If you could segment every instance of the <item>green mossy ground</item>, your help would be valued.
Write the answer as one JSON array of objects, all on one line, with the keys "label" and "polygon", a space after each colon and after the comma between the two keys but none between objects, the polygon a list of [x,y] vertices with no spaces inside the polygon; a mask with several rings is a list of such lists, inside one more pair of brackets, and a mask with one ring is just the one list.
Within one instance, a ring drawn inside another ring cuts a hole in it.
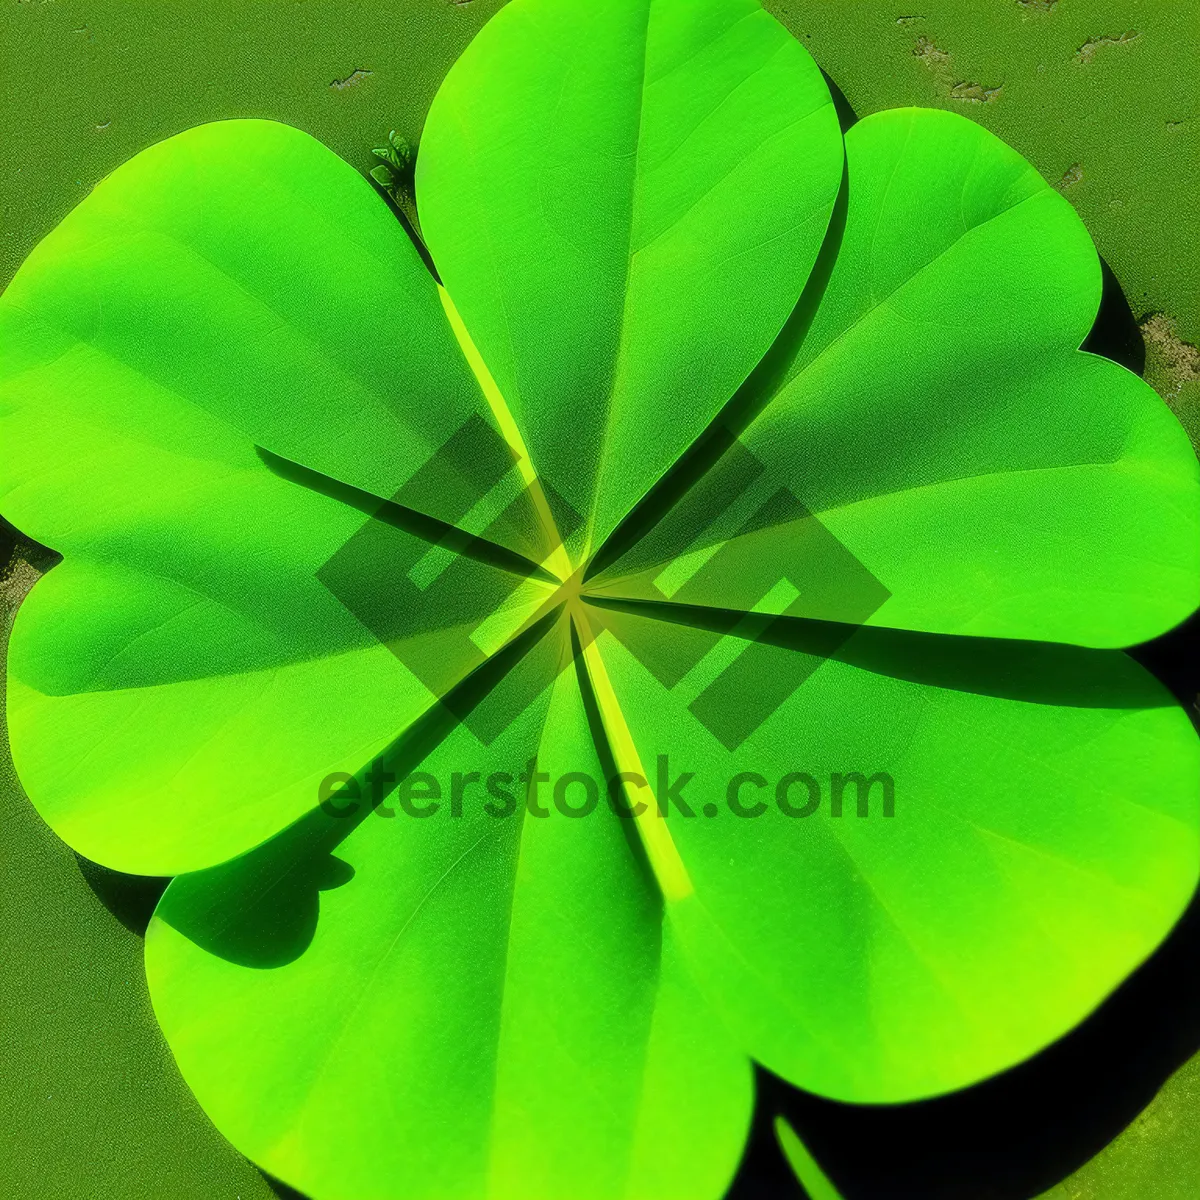
[{"label": "green mossy ground", "polygon": [[[905,104],[961,110],[1017,147],[1074,203],[1120,283],[1147,343],[1147,374],[1200,443],[1200,99],[1200,0],[911,0],[770,0],[768,6],[801,38],[859,116]],[[416,142],[424,113],[445,70],[501,0],[257,0],[253,5],[140,0],[0,0],[0,109],[5,115],[0,172],[0,287],[37,242],[107,173],[147,145],[202,121],[241,115],[280,118],[313,134],[363,171],[375,164],[369,150],[393,127]],[[138,936],[109,910],[123,911],[132,926],[147,892],[92,872],[93,889],[71,853],[39,822],[13,775],[6,742],[0,744],[0,1193],[11,1200],[110,1197],[168,1200],[270,1200],[273,1187],[216,1134],[179,1079],[149,1011]],[[1139,1163],[1155,1153],[1151,1134],[1133,1127],[1113,1165],[1087,1168],[1055,1195],[1092,1200],[1144,1200]],[[3,629],[34,572],[18,548],[0,584]],[[1195,1162],[1179,1164],[1179,1181],[1200,1177],[1200,1145],[1182,1138]]]},{"label": "green mossy ground", "polygon": [[1200,1057],[1193,1058],[1169,1079],[1151,1104],[1101,1154],[1038,1200],[1195,1200],[1200,1194]]}]

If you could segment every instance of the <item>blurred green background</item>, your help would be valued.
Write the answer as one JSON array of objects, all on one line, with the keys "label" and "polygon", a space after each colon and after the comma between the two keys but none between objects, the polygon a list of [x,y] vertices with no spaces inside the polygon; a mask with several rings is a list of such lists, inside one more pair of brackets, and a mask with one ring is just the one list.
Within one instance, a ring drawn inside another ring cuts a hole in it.
[{"label": "blurred green background", "polygon": [[[1146,375],[1200,441],[1200,8],[1200,0],[772,0],[767,4],[803,41],[858,115],[905,104],[961,110],[1011,143],[1075,204],[1122,289],[1146,347]],[[205,120],[251,116],[277,118],[309,131],[363,171],[373,164],[370,151],[393,127],[415,142],[436,86],[458,53],[503,0],[205,0],[0,0],[0,138],[0,286],[5,285],[29,251],[104,175],[147,145]],[[139,929],[157,885],[112,877],[84,865],[43,826],[23,794],[0,739],[0,1195],[8,1199],[268,1200],[282,1193],[223,1142],[183,1086],[152,1019],[143,978]],[[1200,1070],[1190,1065],[1109,1151],[1054,1191],[1059,1200],[1191,1200],[1200,1194],[1200,1109],[1194,1097]],[[0,613],[5,631],[40,562],[32,549],[12,538],[0,551]]]}]

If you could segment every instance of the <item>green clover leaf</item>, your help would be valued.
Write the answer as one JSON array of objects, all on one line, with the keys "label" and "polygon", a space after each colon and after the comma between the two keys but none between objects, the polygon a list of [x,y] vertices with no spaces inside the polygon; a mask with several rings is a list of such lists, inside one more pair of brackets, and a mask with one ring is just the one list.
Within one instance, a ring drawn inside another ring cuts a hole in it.
[{"label": "green clover leaf", "polygon": [[[256,1163],[316,1197],[717,1197],[733,1175],[750,1120],[752,1058],[804,1088],[846,1101],[902,1101],[962,1087],[1023,1059],[1073,1027],[1157,946],[1186,904],[1198,878],[1197,738],[1168,693],[1119,649],[1168,629],[1198,604],[1200,469],[1175,419],[1142,380],[1079,347],[1100,304],[1100,263],[1074,211],[1016,153],[965,118],[922,110],[879,113],[841,134],[820,72],[756,0],[511,0],[455,64],[434,101],[415,166],[415,200],[440,285],[372,185],[302,132],[260,120],[204,125],[147,150],[102,183],[30,257],[0,301],[0,494],[7,519],[64,555],[20,609],[10,649],[8,710],[16,768],[49,826],[86,856],[123,871],[174,875],[146,938],[154,1009],[184,1076],[219,1129]],[[627,787],[600,800],[587,783],[621,775]]]}]

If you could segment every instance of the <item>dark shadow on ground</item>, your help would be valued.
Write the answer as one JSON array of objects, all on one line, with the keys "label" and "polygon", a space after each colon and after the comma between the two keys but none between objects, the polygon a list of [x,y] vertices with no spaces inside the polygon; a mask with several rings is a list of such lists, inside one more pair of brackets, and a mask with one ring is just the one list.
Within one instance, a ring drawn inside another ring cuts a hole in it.
[{"label": "dark shadow on ground", "polygon": [[16,552],[18,544],[24,540],[21,534],[7,521],[0,517],[0,573],[4,572],[10,564]]},{"label": "dark shadow on ground", "polygon": [[552,611],[479,667],[352,776],[347,777],[315,807],[265,843],[226,863],[177,877],[159,905],[159,918],[208,953],[254,970],[279,968],[298,959],[312,942],[320,916],[320,893],[345,886],[354,879],[354,869],[334,852],[387,799],[398,780],[413,772],[457,725],[471,720],[488,704],[499,685],[507,684],[506,699],[530,700],[511,669],[528,657],[546,653],[551,643],[544,637],[558,616]]},{"label": "dark shadow on ground", "polygon": [[40,572],[44,573],[61,560],[61,556],[54,551],[28,537],[0,515],[0,576],[6,575],[18,560],[26,560]]},{"label": "dark shadow on ground", "polygon": [[976,1087],[945,1097],[914,1104],[874,1108],[837,1104],[800,1091],[760,1070],[758,1105],[750,1146],[730,1198],[796,1195],[774,1181],[787,1168],[775,1143],[771,1122],[778,1112],[786,1116],[847,1200],[1025,1200],[1043,1193],[1095,1156],[1143,1110],[1170,1075],[1200,1050],[1200,903],[1195,901],[1161,949],[1079,1028],[1029,1061]]},{"label": "dark shadow on ground", "polygon": [[857,121],[858,117],[841,88],[835,82],[823,69],[821,73],[832,99],[843,136]]},{"label": "dark shadow on ground", "polygon": [[281,1200],[309,1200],[306,1196],[282,1181],[277,1179],[258,1167],[259,1172],[270,1187]]},{"label": "dark shadow on ground", "polygon": [[1174,629],[1154,640],[1133,648],[1128,653],[1167,687],[1189,714],[1194,724],[1200,725],[1200,626],[1200,612]]},{"label": "dark shadow on ground", "polygon": [[1101,257],[1103,288],[1100,309],[1092,330],[1082,347],[1086,351],[1107,357],[1139,375],[1144,373],[1146,358],[1146,350],[1141,330],[1119,283],[1107,262]]},{"label": "dark shadow on ground", "polygon": [[110,870],[76,854],[76,860],[79,871],[92,891],[113,916],[117,918],[126,929],[139,936],[144,935],[158,901],[170,880],[166,878],[129,875]]}]

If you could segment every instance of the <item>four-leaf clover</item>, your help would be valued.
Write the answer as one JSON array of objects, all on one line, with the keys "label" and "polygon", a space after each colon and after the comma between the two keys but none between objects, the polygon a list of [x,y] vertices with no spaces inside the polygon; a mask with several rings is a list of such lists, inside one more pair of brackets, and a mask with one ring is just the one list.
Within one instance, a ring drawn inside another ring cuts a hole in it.
[{"label": "four-leaf clover", "polygon": [[[1073,1027],[1155,948],[1187,903],[1198,877],[1197,738],[1168,693],[1118,649],[1166,631],[1200,600],[1200,471],[1182,429],[1141,379],[1080,349],[1100,303],[1100,263],[1074,211],[1012,150],[961,116],[914,110],[879,113],[842,135],[823,78],[802,47],[752,0],[512,0],[477,37],[440,87],[422,138],[414,185],[436,279],[370,183],[302,132],[260,120],[204,125],[145,151],[102,183],[33,253],[0,301],[0,495],[6,517],[65,556],[21,607],[10,648],[8,710],[15,764],[41,815],[80,853],[121,871],[174,875],[146,937],[155,1012],[184,1076],[219,1129],[260,1165],[315,1197],[716,1197],[732,1178],[750,1121],[752,1059],[812,1092],[855,1102],[903,1101],[959,1088],[1020,1061]],[[895,807],[804,805],[800,779],[890,778]],[[470,480],[483,457],[442,451],[482,428],[509,454],[484,489]],[[626,785],[574,820],[544,782],[571,778],[571,806],[619,775]],[[403,599],[441,579],[438,600],[414,627]],[[460,663],[433,683],[414,662]]]}]

